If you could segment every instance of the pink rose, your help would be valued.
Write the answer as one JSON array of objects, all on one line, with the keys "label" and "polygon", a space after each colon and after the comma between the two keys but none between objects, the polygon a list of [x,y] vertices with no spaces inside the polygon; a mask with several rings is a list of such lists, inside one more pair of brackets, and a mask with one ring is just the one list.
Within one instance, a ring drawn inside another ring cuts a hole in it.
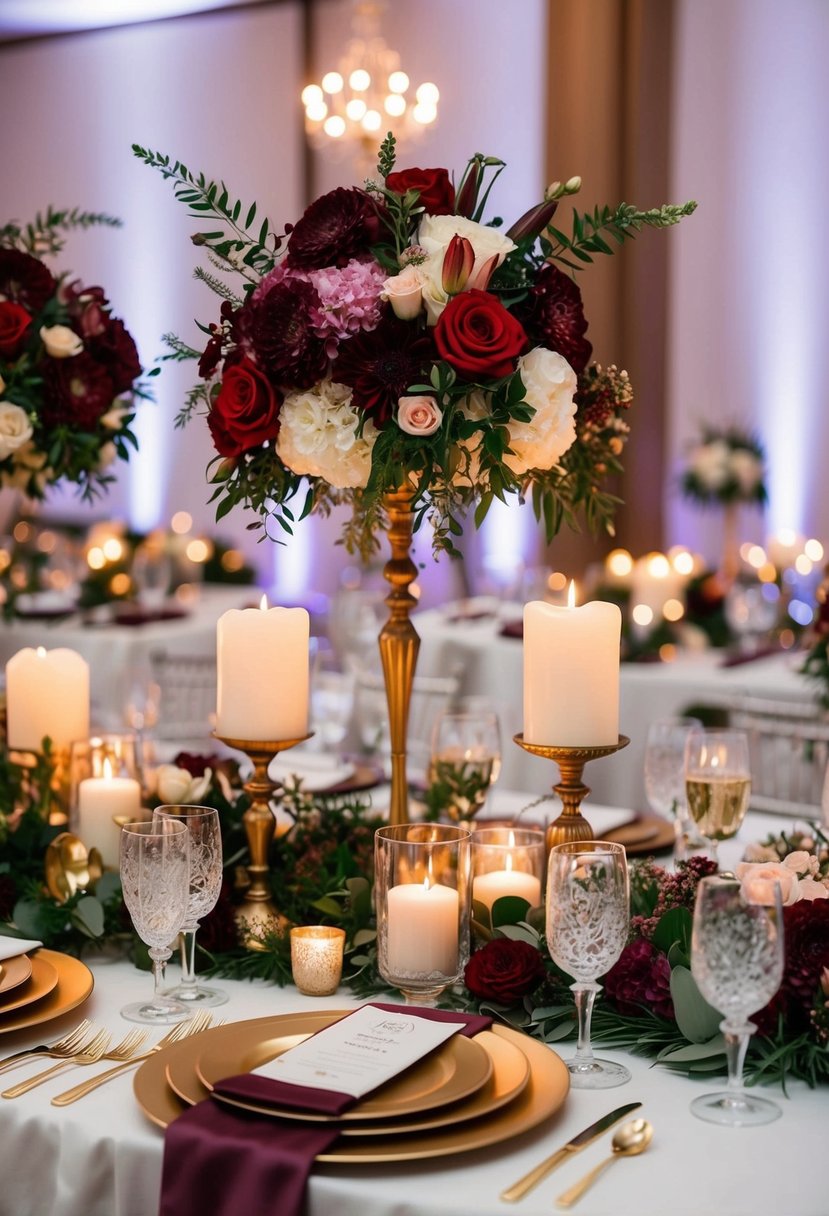
[{"label": "pink rose", "polygon": [[418,316],[422,308],[422,287],[419,273],[414,265],[408,265],[397,275],[386,279],[383,285],[383,293],[386,299],[390,302],[396,317],[402,320],[412,320]]},{"label": "pink rose", "polygon": [[807,901],[820,900],[829,898],[829,890],[822,882],[810,877],[799,879],[800,898]]},{"label": "pink rose", "polygon": [[397,418],[398,425],[404,433],[425,437],[431,435],[437,431],[442,421],[442,412],[433,396],[412,396],[399,398]]},{"label": "pink rose", "polygon": [[736,876],[740,882],[744,896],[750,902],[770,906],[774,903],[773,888],[774,883],[779,884],[782,904],[786,907],[797,902],[801,898],[800,885],[796,872],[784,864],[772,862],[762,863],[743,862],[736,866]]}]

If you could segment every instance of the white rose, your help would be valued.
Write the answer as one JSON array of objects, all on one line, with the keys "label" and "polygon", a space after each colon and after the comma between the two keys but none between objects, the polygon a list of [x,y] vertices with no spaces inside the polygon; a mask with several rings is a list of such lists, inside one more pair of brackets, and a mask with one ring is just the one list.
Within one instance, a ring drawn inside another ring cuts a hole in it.
[{"label": "white rose", "polygon": [[124,417],[131,411],[128,406],[120,404],[114,404],[98,421],[106,428],[113,431],[120,430],[123,426]]},{"label": "white rose", "polygon": [[422,309],[422,289],[420,272],[416,266],[408,265],[397,275],[386,279],[383,286],[383,295],[391,304],[396,317],[403,320],[411,320],[418,316]]},{"label": "white rose", "polygon": [[782,905],[787,906],[796,903],[801,897],[800,884],[795,871],[781,863],[768,862],[764,863],[743,862],[738,864],[735,871],[746,899],[750,902],[771,906],[774,902],[773,887],[775,883],[779,884]]},{"label": "white rose", "polygon": [[371,452],[378,433],[370,419],[365,421],[361,437],[356,434],[361,417],[351,404],[351,389],[327,379],[307,390],[299,390],[287,394],[280,410],[280,428],[277,443],[277,455],[294,473],[320,477],[336,488],[363,488],[367,483],[371,466]]},{"label": "white rose", "polygon": [[508,428],[513,455],[505,455],[504,462],[518,476],[532,469],[546,470],[554,467],[575,440],[575,396],[577,381],[575,372],[561,355],[541,347],[537,347],[518,359],[517,369],[525,386],[525,399],[536,411],[529,423],[511,421]]},{"label": "white rose", "polygon": [[423,285],[423,301],[426,307],[428,324],[435,325],[449,298],[442,285],[443,259],[452,237],[459,234],[470,242],[475,256],[473,268],[465,288],[484,286],[478,277],[493,257],[495,267],[500,266],[508,254],[516,247],[514,242],[496,229],[479,224],[462,216],[448,215],[433,216],[425,215],[418,230],[418,243],[428,254],[427,261],[419,268]]},{"label": "white rose", "polygon": [[443,415],[434,396],[412,396],[410,397],[401,397],[398,402],[397,423],[401,430],[408,434],[424,436],[432,435],[440,427]]},{"label": "white rose", "polygon": [[742,493],[746,495],[751,495],[762,481],[763,469],[762,463],[756,455],[746,449],[736,449],[731,452],[730,467],[731,474],[738,484]]},{"label": "white rose", "polygon": [[41,327],[40,336],[48,355],[57,359],[73,357],[81,353],[83,349],[83,343],[80,337],[67,326],[57,325],[49,327]]},{"label": "white rose", "polygon": [[[487,488],[481,484],[480,465],[480,448],[482,441],[482,432],[477,432],[469,438],[459,440],[453,452],[454,471],[452,478],[453,484],[462,487],[477,486],[482,490]],[[465,418],[472,421],[478,421],[488,416],[491,412],[487,396],[482,390],[474,390],[458,403]]]},{"label": "white rose", "polygon": [[16,452],[32,439],[33,429],[27,413],[20,406],[8,401],[1,401],[0,406],[0,459],[4,459]]},{"label": "white rose", "polygon": [[690,462],[692,471],[705,488],[715,491],[721,488],[728,479],[730,449],[724,441],[716,440],[710,443],[699,446],[692,452]]},{"label": "white rose", "polygon": [[156,793],[162,803],[176,805],[198,804],[200,799],[206,794],[212,780],[212,770],[207,769],[201,777],[193,777],[188,771],[173,764],[163,764],[156,771]]}]

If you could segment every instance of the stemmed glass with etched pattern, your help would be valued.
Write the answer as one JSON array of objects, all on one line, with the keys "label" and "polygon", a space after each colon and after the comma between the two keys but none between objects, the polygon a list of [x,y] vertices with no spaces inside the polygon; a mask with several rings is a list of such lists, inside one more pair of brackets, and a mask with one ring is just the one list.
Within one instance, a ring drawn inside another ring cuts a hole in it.
[{"label": "stemmed glass with etched pattern", "polygon": [[596,980],[607,973],[619,957],[627,939],[629,919],[629,893],[626,854],[623,845],[601,841],[577,841],[554,846],[550,853],[548,867],[546,934],[551,957],[575,981],[572,985],[578,1019],[578,1044],[575,1058],[564,1062],[570,1073],[571,1085],[576,1088],[599,1089],[614,1087],[629,1081],[632,1074],[623,1065],[594,1057],[589,1040],[593,1004],[600,987]]},{"label": "stemmed glass with etched pattern", "polygon": [[164,964],[172,952],[170,945],[179,931],[184,919],[188,903],[190,836],[184,823],[162,819],[158,821],[129,823],[122,828],[120,839],[120,872],[123,897],[137,934],[148,947],[153,964],[154,994],[152,999],[132,1003],[120,1011],[127,1020],[160,1025],[177,1023],[190,1015],[188,1007],[162,993],[160,987]]},{"label": "stemmed glass with etched pattern", "polygon": [[177,986],[167,991],[166,995],[184,1003],[189,1008],[218,1006],[229,1000],[225,991],[200,984],[195,975],[195,941],[199,923],[216,905],[221,889],[223,866],[221,830],[217,811],[213,808],[198,805],[166,804],[154,809],[153,822],[168,820],[183,823],[189,832],[190,847],[189,896],[185,913],[179,926],[182,934],[182,978]]}]

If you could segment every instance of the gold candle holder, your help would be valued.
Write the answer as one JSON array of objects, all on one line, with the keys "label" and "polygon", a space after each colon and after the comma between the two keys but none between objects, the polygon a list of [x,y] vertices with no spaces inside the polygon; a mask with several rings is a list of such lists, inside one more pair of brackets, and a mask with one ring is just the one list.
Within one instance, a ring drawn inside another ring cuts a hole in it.
[{"label": "gold candle holder", "polygon": [[291,928],[290,935],[292,976],[297,989],[303,994],[313,996],[326,996],[334,993],[339,985],[342,973],[345,938],[345,932],[342,928],[316,925]]},{"label": "gold candle holder", "polygon": [[578,841],[596,839],[593,830],[581,813],[581,803],[590,792],[590,788],[583,783],[582,776],[585,765],[590,761],[611,755],[627,746],[630,741],[628,737],[620,735],[616,744],[580,747],[533,744],[526,742],[522,734],[516,734],[513,741],[528,753],[555,761],[559,766],[561,781],[552,787],[563,803],[562,814],[547,827],[546,846],[548,852],[555,845]]},{"label": "gold candle holder", "polygon": [[268,856],[270,847],[275,835],[275,820],[271,805],[272,795],[279,785],[268,774],[268,768],[275,755],[296,746],[312,736],[309,734],[297,739],[273,741],[252,741],[226,737],[215,734],[215,738],[231,749],[244,752],[253,763],[253,774],[242,786],[250,801],[250,806],[242,816],[251,860],[246,868],[250,882],[243,901],[235,911],[242,944],[248,949],[263,951],[267,948],[255,936],[274,930],[283,935],[290,925],[288,919],[279,912],[273,900],[268,877],[269,869]]}]

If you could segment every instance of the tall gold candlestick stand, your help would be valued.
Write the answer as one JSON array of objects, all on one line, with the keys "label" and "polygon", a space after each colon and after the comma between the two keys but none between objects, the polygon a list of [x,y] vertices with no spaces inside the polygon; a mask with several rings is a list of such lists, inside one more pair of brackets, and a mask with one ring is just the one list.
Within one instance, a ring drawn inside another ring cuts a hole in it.
[{"label": "tall gold candlestick stand", "polygon": [[45,759],[50,771],[48,789],[42,788],[39,791],[42,813],[51,826],[66,827],[69,819],[70,799],[70,750],[68,746],[53,748],[45,758],[43,753],[26,750],[11,750],[8,757],[16,764],[33,772]]},{"label": "tall gold candlestick stand", "polygon": [[631,740],[620,734],[617,743],[605,746],[575,747],[535,744],[527,743],[521,733],[513,737],[516,744],[529,753],[555,761],[560,769],[561,781],[552,787],[564,806],[561,815],[547,827],[546,844],[548,852],[555,845],[574,841],[595,839],[593,830],[587,820],[582,816],[580,808],[583,800],[591,791],[583,782],[582,777],[585,764],[592,760],[611,755],[627,746]]},{"label": "tall gold candlestick stand", "polygon": [[392,555],[384,568],[384,577],[393,587],[385,601],[390,610],[390,615],[379,636],[379,645],[384,675],[389,716],[391,751],[391,786],[389,823],[394,826],[408,822],[408,789],[406,769],[406,744],[409,709],[420,640],[410,619],[410,612],[417,602],[408,588],[416,577],[417,569],[410,556],[412,537],[413,513],[411,509],[411,491],[404,487],[387,493],[383,500],[390,520],[388,532]]},{"label": "tall gold candlestick stand", "polygon": [[268,877],[269,870],[268,853],[275,834],[275,820],[271,805],[272,795],[279,785],[268,776],[268,768],[274,756],[305,741],[310,735],[297,739],[273,741],[251,741],[225,737],[215,734],[216,738],[230,748],[244,752],[252,761],[254,768],[253,775],[244,783],[243,788],[250,798],[250,806],[242,816],[251,860],[247,868],[250,883],[243,902],[235,911],[242,944],[248,949],[261,951],[266,948],[256,937],[268,931],[286,932],[290,922],[279,911],[274,903]]}]

